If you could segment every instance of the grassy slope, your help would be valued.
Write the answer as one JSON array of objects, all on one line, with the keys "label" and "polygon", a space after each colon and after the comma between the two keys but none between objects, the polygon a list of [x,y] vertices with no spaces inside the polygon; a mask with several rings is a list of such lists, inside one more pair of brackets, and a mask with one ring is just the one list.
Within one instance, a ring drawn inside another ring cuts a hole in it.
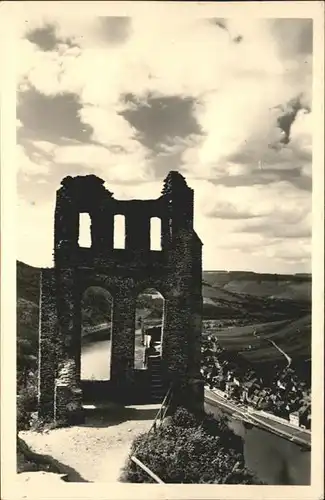
[{"label": "grassy slope", "polygon": [[[226,349],[238,352],[251,362],[265,362],[271,359],[274,361],[282,359],[282,355],[273,346],[262,340],[255,337],[252,332],[256,331],[264,339],[270,339],[288,354],[293,357],[304,357],[309,358],[311,354],[311,316],[310,314],[296,320],[289,320],[265,323],[240,327],[233,327],[217,330],[216,335],[221,345]],[[248,345],[252,345],[252,349],[248,351],[243,351]]]}]

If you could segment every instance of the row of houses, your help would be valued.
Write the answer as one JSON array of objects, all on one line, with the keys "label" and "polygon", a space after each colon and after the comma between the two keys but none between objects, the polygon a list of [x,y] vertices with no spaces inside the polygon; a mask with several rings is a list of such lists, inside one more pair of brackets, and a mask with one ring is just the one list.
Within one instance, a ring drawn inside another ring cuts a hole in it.
[{"label": "row of houses", "polygon": [[311,415],[309,405],[303,405],[293,411],[289,403],[284,403],[282,406],[283,410],[279,412],[275,411],[275,402],[278,395],[272,394],[271,389],[261,388],[263,389],[256,388],[253,380],[242,384],[235,376],[233,380],[225,382],[225,393],[227,397],[239,400],[242,403],[259,410],[262,409],[279,416],[289,421],[294,426],[310,429],[311,425]]},{"label": "row of houses", "polygon": [[216,338],[207,337],[202,349],[203,361],[201,372],[207,384],[212,388],[218,389],[224,393],[225,397],[240,401],[241,403],[259,410],[263,410],[274,415],[279,418],[283,418],[296,426],[310,428],[311,420],[310,387],[298,377],[293,369],[284,370],[276,366],[266,377],[257,375],[252,365],[244,364],[242,359],[237,359],[236,354],[225,352],[220,346]]}]

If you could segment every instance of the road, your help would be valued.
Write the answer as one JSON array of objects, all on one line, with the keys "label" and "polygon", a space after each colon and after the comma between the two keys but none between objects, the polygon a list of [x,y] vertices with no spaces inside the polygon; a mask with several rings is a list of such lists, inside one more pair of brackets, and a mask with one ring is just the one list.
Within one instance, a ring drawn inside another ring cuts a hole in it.
[{"label": "road", "polygon": [[287,368],[289,368],[292,362],[292,358],[276,344],[273,340],[266,338],[261,337],[256,331],[253,333],[255,337],[256,337],[263,341],[270,343],[274,347],[286,358],[287,362]]},{"label": "road", "polygon": [[262,414],[257,410],[250,409],[233,401],[226,400],[221,396],[207,388],[205,388],[205,399],[207,403],[218,406],[226,412],[231,414],[232,416],[250,424],[278,435],[286,439],[296,443],[310,448],[311,444],[311,433],[307,430],[302,429],[293,426],[289,423],[280,422],[269,416]]}]

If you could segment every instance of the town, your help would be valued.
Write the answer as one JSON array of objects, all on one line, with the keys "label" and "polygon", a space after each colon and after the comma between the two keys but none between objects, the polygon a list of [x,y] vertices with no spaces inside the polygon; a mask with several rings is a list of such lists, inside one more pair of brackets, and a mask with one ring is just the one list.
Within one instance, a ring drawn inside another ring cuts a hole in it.
[{"label": "town", "polygon": [[264,411],[287,420],[293,425],[306,429],[311,429],[311,400],[310,377],[308,381],[308,370],[300,370],[300,374],[290,367],[288,368],[275,364],[263,370],[255,368],[238,355],[228,352],[220,346],[216,337],[211,336],[203,337],[202,352],[203,356],[201,372],[207,385],[212,389],[219,389],[219,393],[227,399],[231,399],[245,404],[256,409]]}]

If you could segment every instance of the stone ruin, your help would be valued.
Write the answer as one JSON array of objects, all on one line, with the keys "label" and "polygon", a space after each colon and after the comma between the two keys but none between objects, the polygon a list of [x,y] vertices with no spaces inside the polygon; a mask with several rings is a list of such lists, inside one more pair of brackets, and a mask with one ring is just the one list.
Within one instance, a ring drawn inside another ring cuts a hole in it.
[{"label": "stone ruin", "polygon": [[[83,391],[80,376],[81,342],[81,299],[84,292],[89,286],[99,286],[109,291],[113,298],[110,392],[108,399],[113,395],[125,396],[123,402],[127,404],[127,396],[134,385],[134,355],[136,298],[144,289],[155,288],[164,298],[161,359],[166,387],[173,384],[173,402],[191,408],[203,408],[203,386],[200,374],[200,352],[202,309],[202,243],[193,228],[193,190],[189,188],[183,176],[172,170],[165,179],[161,196],[157,199],[147,200],[117,200],[104,186],[104,181],[93,175],[66,177],[62,181],[56,197],[54,241],[54,269],[42,269],[40,293],[39,362],[38,414],[40,418],[57,421],[62,420],[72,421],[82,414]],[[91,248],[83,248],[78,245],[80,213],[88,213],[91,220]],[[117,214],[125,216],[125,249],[114,248],[114,218]],[[150,220],[157,216],[161,221],[161,251],[150,250]]]}]

